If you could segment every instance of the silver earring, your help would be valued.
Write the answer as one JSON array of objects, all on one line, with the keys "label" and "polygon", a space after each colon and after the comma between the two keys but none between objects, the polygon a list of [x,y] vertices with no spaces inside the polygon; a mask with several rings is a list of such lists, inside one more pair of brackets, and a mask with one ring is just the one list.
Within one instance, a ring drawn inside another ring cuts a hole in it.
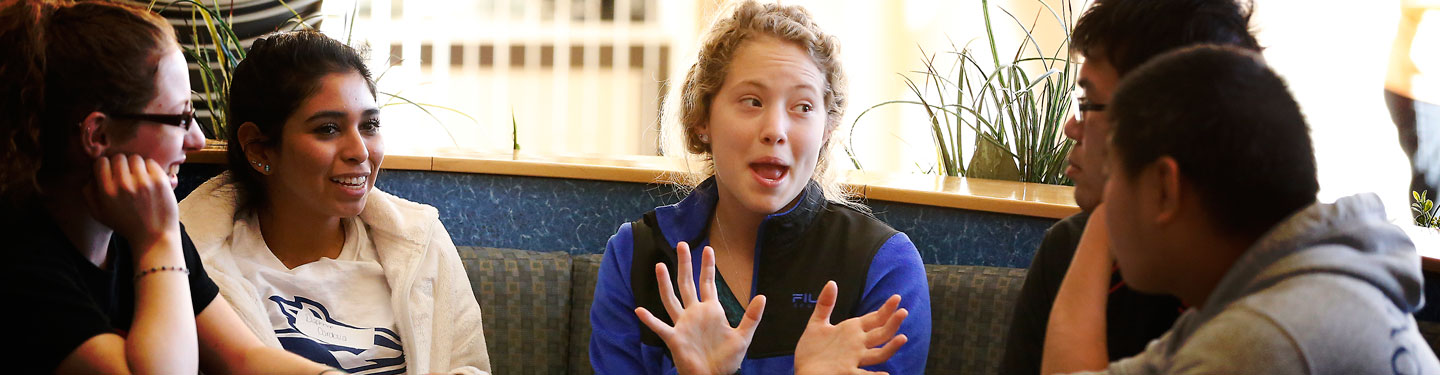
[{"label": "silver earring", "polygon": [[707,145],[710,141],[708,135],[704,134],[700,134],[699,137],[702,143],[707,143]]},{"label": "silver earring", "polygon": [[271,170],[270,166],[267,164],[263,164],[257,161],[252,161],[252,163],[256,166],[260,168],[262,168],[265,173],[269,173]]}]

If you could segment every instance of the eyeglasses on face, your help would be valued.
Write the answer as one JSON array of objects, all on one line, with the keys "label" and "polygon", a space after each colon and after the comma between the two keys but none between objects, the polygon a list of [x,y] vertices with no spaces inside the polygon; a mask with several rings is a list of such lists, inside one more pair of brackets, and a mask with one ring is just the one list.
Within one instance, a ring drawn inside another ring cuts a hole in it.
[{"label": "eyeglasses on face", "polygon": [[114,113],[109,116],[119,119],[146,121],[175,126],[180,127],[188,132],[196,121],[194,110],[192,109],[179,114],[159,114],[137,113]]},{"label": "eyeglasses on face", "polygon": [[1085,112],[1094,111],[1105,111],[1108,105],[1090,102],[1087,97],[1084,89],[1076,89],[1072,94],[1073,99],[1070,108],[1070,112],[1076,122],[1082,122],[1086,120]]}]

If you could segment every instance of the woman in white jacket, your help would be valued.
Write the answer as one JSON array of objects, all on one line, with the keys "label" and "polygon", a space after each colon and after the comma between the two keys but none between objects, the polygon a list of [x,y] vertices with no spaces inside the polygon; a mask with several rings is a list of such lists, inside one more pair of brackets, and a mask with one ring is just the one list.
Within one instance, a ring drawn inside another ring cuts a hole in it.
[{"label": "woman in white jacket", "polygon": [[180,203],[180,216],[221,293],[263,342],[352,373],[385,374],[446,372],[475,374],[490,370],[481,324],[481,312],[455,249],[434,208],[402,199],[373,188],[384,154],[374,86],[362,59],[352,48],[312,30],[274,34],[256,41],[246,59],[234,70],[228,112],[229,170],[200,186]]}]

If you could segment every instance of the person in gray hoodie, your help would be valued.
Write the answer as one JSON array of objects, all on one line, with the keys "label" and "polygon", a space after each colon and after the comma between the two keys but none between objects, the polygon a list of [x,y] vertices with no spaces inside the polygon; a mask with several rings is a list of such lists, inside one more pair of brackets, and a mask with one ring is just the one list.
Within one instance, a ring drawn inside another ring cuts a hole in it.
[{"label": "person in gray hoodie", "polygon": [[[1412,314],[1422,305],[1421,263],[1413,245],[1401,229],[1387,222],[1379,197],[1370,193],[1342,198],[1332,204],[1316,203],[1315,161],[1306,123],[1283,81],[1255,54],[1231,47],[1203,45],[1167,53],[1141,66],[1119,83],[1108,111],[1112,121],[1108,167],[1112,176],[1105,187],[1103,204],[1095,211],[1054,304],[1042,366],[1045,373],[1094,372],[1121,374],[1403,374],[1440,373],[1440,363],[1419,333]],[[1190,306],[1170,330],[1136,356],[1106,364],[1105,302],[1113,256],[1127,285],[1137,291],[1175,295]]]}]

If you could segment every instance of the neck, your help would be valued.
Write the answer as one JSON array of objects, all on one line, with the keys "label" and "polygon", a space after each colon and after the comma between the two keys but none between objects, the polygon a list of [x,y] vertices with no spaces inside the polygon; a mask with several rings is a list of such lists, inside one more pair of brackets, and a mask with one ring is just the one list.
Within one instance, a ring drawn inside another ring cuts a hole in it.
[{"label": "neck", "polygon": [[42,200],[42,205],[70,242],[84,257],[97,266],[103,268],[108,267],[108,243],[113,232],[111,228],[101,223],[91,214],[91,210],[81,197],[82,193],[77,189],[64,189],[66,190],[53,191],[54,195],[46,195]]},{"label": "neck", "polygon": [[1180,251],[1184,254],[1192,254],[1197,255],[1184,262],[1183,271],[1178,274],[1185,275],[1174,287],[1174,294],[1187,304],[1198,309],[1202,308],[1223,278],[1254,241],[1218,233],[1208,233],[1187,243],[1196,244]]},{"label": "neck", "polygon": [[756,235],[760,228],[760,222],[765,221],[765,216],[769,213],[757,213],[745,208],[738,200],[729,195],[721,188],[716,200],[716,211],[711,219],[710,230],[710,246],[731,253],[726,255],[742,255],[742,257],[755,257],[755,247]]},{"label": "neck", "polygon": [[289,269],[325,258],[337,258],[344,244],[344,234],[341,224],[341,218],[314,213],[294,204],[283,204],[270,200],[258,213],[262,236],[266,244],[274,255]]},{"label": "neck", "polygon": [[718,199],[710,228],[709,236],[712,247],[725,250],[736,255],[753,256],[758,229],[766,214],[750,212],[733,199],[722,194]]}]

